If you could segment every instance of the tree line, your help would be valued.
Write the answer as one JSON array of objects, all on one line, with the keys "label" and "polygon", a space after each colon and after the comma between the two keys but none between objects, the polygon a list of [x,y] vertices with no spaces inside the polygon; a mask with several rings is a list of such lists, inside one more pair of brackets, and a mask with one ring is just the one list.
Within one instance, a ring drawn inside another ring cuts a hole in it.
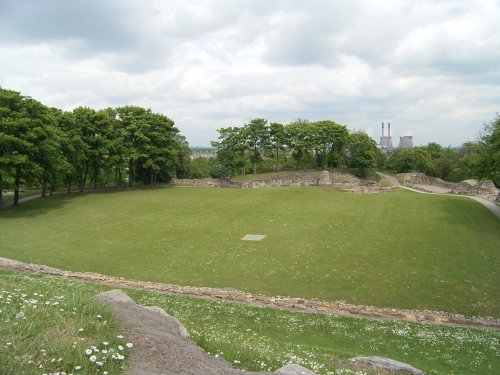
[{"label": "tree line", "polygon": [[97,110],[86,107],[79,107],[69,112],[47,106],[38,101],[14,91],[0,88],[0,205],[2,201],[2,189],[14,189],[14,205],[19,205],[19,192],[23,184],[40,187],[42,197],[64,185],[69,193],[75,186],[80,192],[89,187],[94,188],[100,186],[131,187],[136,183],[154,185],[159,182],[168,182],[174,177],[185,174],[190,152],[188,143],[175,126],[173,121],[166,116],[138,106],[127,106]]},{"label": "tree line", "polygon": [[400,173],[415,171],[420,172],[449,181],[457,182],[468,179],[491,180],[500,188],[500,114],[498,116],[485,125],[482,134],[478,140],[466,142],[459,147],[443,147],[436,143],[430,143],[425,146],[408,149],[397,149],[385,159],[382,167],[391,172]]},{"label": "tree line", "polygon": [[329,120],[312,122],[303,119],[299,119],[288,124],[270,123],[265,119],[256,118],[241,126],[222,128],[218,130],[219,134],[218,140],[212,142],[212,146],[216,147],[219,177],[270,170],[316,168],[338,168],[345,167],[362,174],[376,165],[381,155],[375,141],[365,133],[357,131],[351,132],[344,126]]},{"label": "tree line", "polygon": [[193,160],[200,177],[220,177],[285,169],[326,168],[335,168],[349,171],[361,177],[374,176],[373,167],[394,173],[417,172],[455,182],[473,178],[481,180],[489,179],[500,187],[500,114],[489,123],[485,124],[483,133],[477,141],[469,141],[458,147],[444,147],[434,142],[424,146],[409,148],[396,148],[392,153],[384,154],[378,148],[376,142],[363,132],[357,131],[350,131],[344,126],[328,120],[313,122],[299,119],[288,124],[269,123],[264,119],[255,119],[242,126],[222,128],[218,130],[219,134],[218,140],[211,143],[217,152],[217,160]]}]

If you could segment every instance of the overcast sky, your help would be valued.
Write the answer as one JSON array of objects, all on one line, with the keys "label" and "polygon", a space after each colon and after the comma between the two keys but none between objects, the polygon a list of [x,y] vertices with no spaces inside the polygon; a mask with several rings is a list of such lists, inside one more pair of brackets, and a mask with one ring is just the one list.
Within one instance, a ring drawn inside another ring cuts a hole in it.
[{"label": "overcast sky", "polygon": [[171,117],[192,146],[205,146],[217,138],[219,127],[240,126],[256,117],[286,124],[298,118],[314,121],[328,119],[355,129],[364,130],[378,141],[382,121],[391,123],[393,142],[397,144],[401,135],[412,135],[416,145],[435,141],[444,145],[457,145],[476,138],[484,123],[493,119],[500,108],[500,0],[246,0],[43,0],[0,0],[0,86],[21,92],[51,106],[69,110],[81,105],[97,109],[132,104],[150,108]]}]

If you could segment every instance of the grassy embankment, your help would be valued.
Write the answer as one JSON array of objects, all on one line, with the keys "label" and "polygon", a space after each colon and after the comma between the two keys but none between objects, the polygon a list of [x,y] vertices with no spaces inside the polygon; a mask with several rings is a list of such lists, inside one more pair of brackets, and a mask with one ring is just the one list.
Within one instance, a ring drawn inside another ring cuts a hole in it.
[{"label": "grassy embankment", "polygon": [[108,309],[91,301],[90,298],[98,293],[102,288],[87,284],[70,283],[51,278],[17,274],[0,270],[0,374],[10,375],[52,374],[60,372],[82,374],[120,374],[124,372],[127,341],[117,336],[117,328],[113,322],[112,315]]},{"label": "grassy embankment", "polygon": [[[429,374],[496,374],[500,368],[499,357],[500,332],[496,330],[391,322],[384,322],[307,313],[292,312],[213,301],[208,301],[135,290],[126,291],[139,304],[160,306],[187,326],[191,338],[212,355],[225,357],[234,367],[250,370],[274,370],[288,363],[299,363],[321,374],[360,374],[360,372],[344,370],[335,365],[335,359],[346,359],[360,355],[381,355],[409,363]],[[125,341],[116,339],[116,332],[109,311],[91,302],[90,297],[107,288],[102,286],[28,274],[0,271],[0,374],[40,374],[64,371],[68,374],[120,373],[121,361],[111,359],[111,348],[120,352],[118,345],[126,346]],[[84,352],[96,345],[101,352],[92,352],[98,359],[91,363],[91,355]],[[102,355],[108,358],[101,367],[96,363],[102,360]],[[105,347],[108,353],[102,353]]]},{"label": "grassy embankment", "polygon": [[[45,200],[36,200],[0,213],[0,256],[77,271],[91,271],[128,278],[197,286],[231,287],[255,293],[348,301],[352,303],[415,309],[430,309],[467,314],[499,317],[500,288],[499,267],[500,222],[485,208],[468,198],[422,195],[405,191],[376,195],[362,195],[337,192],[327,188],[221,189],[198,188],[172,188],[164,189],[78,195],[58,195]],[[246,242],[239,239],[247,233],[267,235],[262,242]]]}]

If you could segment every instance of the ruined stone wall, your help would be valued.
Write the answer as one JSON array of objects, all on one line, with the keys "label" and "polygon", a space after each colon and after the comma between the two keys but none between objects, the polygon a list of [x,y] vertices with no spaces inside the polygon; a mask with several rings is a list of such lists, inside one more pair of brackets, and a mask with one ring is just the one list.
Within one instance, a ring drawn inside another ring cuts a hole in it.
[{"label": "ruined stone wall", "polygon": [[487,180],[481,181],[474,179],[465,180],[458,183],[448,182],[438,178],[428,176],[422,173],[406,173],[404,179],[404,185],[411,187],[418,187],[418,185],[430,185],[439,186],[451,189],[453,193],[460,194],[482,196],[492,201],[500,201],[500,189],[496,188],[491,180]]},{"label": "ruined stone wall", "polygon": [[231,180],[203,179],[173,179],[171,184],[177,186],[199,186],[214,187],[237,188],[250,188],[269,187],[292,186],[332,186],[342,188],[358,188],[362,186],[370,186],[374,184],[367,183],[356,177],[348,174],[332,171],[314,171],[310,172],[291,172],[290,174],[260,179],[239,181]]},{"label": "ruined stone wall", "polygon": [[177,179],[173,178],[170,184],[172,185],[179,186],[195,186],[216,187],[220,187],[223,182],[222,180],[209,178],[203,179]]},{"label": "ruined stone wall", "polygon": [[428,176],[422,173],[407,173],[404,178],[404,186],[423,185],[430,185],[439,186],[451,189],[456,189],[456,183],[448,182],[443,180],[439,178],[433,177]]}]

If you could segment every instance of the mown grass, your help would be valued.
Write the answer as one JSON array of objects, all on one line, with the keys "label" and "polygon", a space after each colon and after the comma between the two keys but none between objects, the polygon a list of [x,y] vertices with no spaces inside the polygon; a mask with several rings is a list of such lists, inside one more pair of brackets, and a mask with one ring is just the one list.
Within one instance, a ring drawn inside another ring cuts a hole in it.
[{"label": "mown grass", "polygon": [[[40,277],[0,271],[0,374],[15,375],[74,373],[83,374],[122,374],[125,368],[126,342],[117,337],[117,329],[113,321],[111,312],[103,306],[91,301],[91,297],[97,294],[102,288],[87,284],[69,283],[54,278]],[[118,349],[120,344],[124,350]]]},{"label": "mown grass", "polygon": [[[137,290],[125,290],[139,304],[161,306],[171,315],[179,319],[187,328],[191,338],[212,355],[223,357],[237,368],[248,370],[274,370],[288,363],[297,363],[314,370],[318,374],[344,375],[362,373],[344,369],[335,361],[361,355],[381,355],[411,364],[429,374],[454,375],[495,374],[500,370],[499,355],[500,332],[495,330],[367,320],[317,314],[293,312],[175,296]],[[85,350],[93,346],[103,349],[102,342],[108,341],[107,349],[125,344],[116,338],[116,331],[109,311],[91,302],[90,297],[108,288],[100,286],[44,276],[18,273],[0,270],[0,369],[0,374],[39,374],[63,371],[69,374],[121,373],[122,369],[106,367],[121,361],[108,360],[102,368],[91,362]],[[23,300],[37,299],[38,309]],[[24,311],[25,319],[15,318],[20,311]],[[81,370],[75,370],[75,366],[82,366]]]},{"label": "mown grass", "polygon": [[[255,293],[348,301],[352,303],[415,309],[430,309],[474,315],[499,316],[500,288],[499,268],[500,222],[486,208],[468,198],[423,195],[405,191],[376,195],[361,195],[338,192],[325,188],[219,189],[189,187],[78,195],[60,195],[27,203],[18,209],[8,209],[0,214],[0,256],[77,271],[91,271],[129,278],[198,286],[231,287]],[[267,235],[261,242],[240,241],[241,236],[249,233]]]}]

